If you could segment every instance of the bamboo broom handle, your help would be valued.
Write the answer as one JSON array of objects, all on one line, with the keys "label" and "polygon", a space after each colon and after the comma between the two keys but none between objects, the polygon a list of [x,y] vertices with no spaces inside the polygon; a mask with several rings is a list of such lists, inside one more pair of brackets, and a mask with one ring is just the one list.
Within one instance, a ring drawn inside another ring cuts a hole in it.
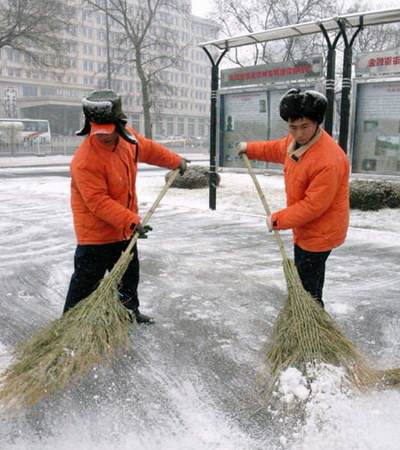
[{"label": "bamboo broom handle", "polygon": [[[146,214],[141,222],[141,225],[146,225],[157,208],[160,203],[162,199],[177,177],[179,173],[179,167],[173,171],[173,172],[166,183],[156,199],[151,207]],[[128,246],[125,251],[126,253],[130,253],[137,240],[139,236],[139,232],[135,232]]]},{"label": "bamboo broom handle", "polygon": [[[271,211],[265,196],[255,174],[248,157],[244,152],[242,156],[249,173],[254,183],[265,211],[267,215],[271,216]],[[278,230],[273,230],[274,235],[277,241],[283,259],[285,260],[288,258],[286,252],[282,239]]]}]

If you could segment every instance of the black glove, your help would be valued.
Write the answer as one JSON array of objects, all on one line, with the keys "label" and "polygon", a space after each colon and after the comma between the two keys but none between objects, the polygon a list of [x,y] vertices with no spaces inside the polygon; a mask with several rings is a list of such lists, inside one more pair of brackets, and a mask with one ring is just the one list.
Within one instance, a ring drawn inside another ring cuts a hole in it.
[{"label": "black glove", "polygon": [[132,224],[132,228],[134,233],[138,232],[139,234],[138,238],[143,239],[147,239],[148,236],[147,235],[148,232],[153,230],[151,226],[149,225],[136,224]]},{"label": "black glove", "polygon": [[187,163],[190,163],[190,161],[182,157],[178,167],[179,169],[179,174],[182,175],[184,174],[187,169]]}]

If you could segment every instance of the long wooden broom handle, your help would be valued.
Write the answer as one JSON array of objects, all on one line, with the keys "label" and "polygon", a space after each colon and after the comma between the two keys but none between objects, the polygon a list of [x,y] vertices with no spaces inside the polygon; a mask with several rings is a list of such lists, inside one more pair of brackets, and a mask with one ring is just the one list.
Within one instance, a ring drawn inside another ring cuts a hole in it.
[{"label": "long wooden broom handle", "polygon": [[[179,167],[173,171],[173,172],[168,179],[166,183],[156,199],[153,204],[144,217],[141,222],[141,225],[146,225],[149,221],[151,217],[160,203],[162,199],[177,177],[179,173]],[[136,231],[133,236],[128,246],[125,251],[126,252],[130,253],[137,240],[139,236],[139,232]]]},{"label": "long wooden broom handle", "polygon": [[[246,153],[242,153],[242,158],[244,161],[250,175],[253,181],[262,203],[265,211],[267,215],[271,216],[271,211],[268,204],[267,200],[264,194],[256,176]],[[283,241],[278,230],[273,230],[274,235],[277,241],[283,260],[287,259],[287,256]]]}]

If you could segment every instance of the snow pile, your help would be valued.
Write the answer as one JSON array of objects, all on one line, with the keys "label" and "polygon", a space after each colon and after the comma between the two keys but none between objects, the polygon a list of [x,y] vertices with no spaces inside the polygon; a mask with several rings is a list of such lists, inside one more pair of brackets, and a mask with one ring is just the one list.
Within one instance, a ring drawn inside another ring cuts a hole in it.
[{"label": "snow pile", "polygon": [[279,384],[279,392],[282,396],[282,401],[285,403],[291,403],[295,399],[302,400],[306,400],[310,394],[310,390],[307,386],[307,382],[305,377],[301,373],[298,369],[290,367],[282,373],[280,377]]},{"label": "snow pile", "polygon": [[280,424],[280,435],[279,440],[281,448],[285,450],[320,450],[323,446],[324,450],[398,450],[400,439],[400,417],[393,417],[396,413],[400,399],[400,393],[396,391],[370,392],[366,395],[352,392],[342,369],[324,364],[309,370],[306,379],[297,369],[289,368],[280,375],[278,393],[281,408],[277,417]]}]

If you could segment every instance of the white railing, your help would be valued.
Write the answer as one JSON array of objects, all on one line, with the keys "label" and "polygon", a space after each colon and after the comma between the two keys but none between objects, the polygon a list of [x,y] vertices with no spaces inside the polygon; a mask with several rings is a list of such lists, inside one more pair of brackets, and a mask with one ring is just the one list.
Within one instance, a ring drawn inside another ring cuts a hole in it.
[{"label": "white railing", "polygon": [[11,156],[34,155],[40,156],[49,155],[64,155],[73,154],[75,150],[82,140],[80,137],[61,137],[57,138],[53,138],[50,144],[37,141],[26,141],[22,143],[15,144],[11,143],[4,143],[0,142],[0,156]]},{"label": "white railing", "polygon": [[[53,137],[51,143],[41,143],[38,141],[28,141],[16,144],[4,143],[0,142],[0,156],[11,156],[34,155],[40,156],[49,155],[72,155],[82,141],[82,137],[74,136],[71,137]],[[174,151],[181,152],[181,153],[188,152],[198,151],[202,152],[207,151],[208,146],[205,141],[197,141],[185,138],[175,139],[159,139],[155,138],[154,140]]]}]

